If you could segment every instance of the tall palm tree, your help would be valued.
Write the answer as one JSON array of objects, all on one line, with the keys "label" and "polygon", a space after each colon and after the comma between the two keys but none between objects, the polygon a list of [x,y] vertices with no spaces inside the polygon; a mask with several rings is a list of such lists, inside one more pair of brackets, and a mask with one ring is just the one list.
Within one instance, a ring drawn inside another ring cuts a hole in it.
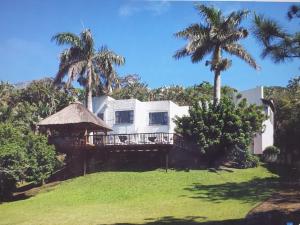
[{"label": "tall palm tree", "polygon": [[60,56],[60,62],[59,69],[55,77],[54,83],[62,83],[63,79],[67,76],[67,80],[66,85],[69,86],[71,82],[77,79],[78,82],[85,87],[86,93],[86,106],[91,111],[93,110],[92,103],[92,92],[94,87],[100,83],[102,77],[104,77],[112,82],[111,75],[115,73],[113,65],[123,65],[125,61],[124,57],[120,56],[104,47],[103,47],[98,51],[95,50],[94,45],[94,40],[91,31],[87,28],[78,35],[69,32],[59,33],[52,37],[52,41],[56,41],[57,45],[69,45],[70,47],[62,52]]},{"label": "tall palm tree", "polygon": [[256,69],[260,68],[259,67],[251,56],[238,42],[241,39],[248,37],[248,31],[239,25],[247,15],[248,11],[243,10],[230,13],[226,18],[221,11],[214,8],[203,5],[197,5],[196,9],[204,19],[203,23],[197,24],[193,24],[183,30],[176,33],[176,37],[187,39],[188,43],[184,47],[176,52],[174,56],[177,59],[187,56],[191,56],[192,63],[196,63],[204,59],[207,55],[211,55],[211,60],[206,62],[206,66],[210,65],[210,69],[214,72],[214,103],[219,103],[221,96],[221,72],[227,70],[231,65],[231,60],[221,57],[224,51],[230,54],[238,57]]}]

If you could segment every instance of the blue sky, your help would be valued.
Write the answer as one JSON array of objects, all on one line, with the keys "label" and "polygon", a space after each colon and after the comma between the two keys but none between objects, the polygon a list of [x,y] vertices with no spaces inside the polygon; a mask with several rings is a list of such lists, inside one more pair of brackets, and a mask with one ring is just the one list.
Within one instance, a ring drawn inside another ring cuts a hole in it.
[{"label": "blue sky", "polygon": [[[157,87],[165,85],[178,84],[187,86],[206,81],[213,82],[213,74],[205,65],[205,60],[197,64],[192,64],[189,58],[178,60],[171,58],[175,51],[184,45],[185,41],[176,39],[173,34],[178,31],[193,23],[200,22],[200,17],[194,8],[194,2],[140,1],[73,1],[50,0],[46,1],[34,0],[1,0],[0,7],[0,25],[1,29],[0,42],[0,79],[14,83],[24,81],[41,78],[47,76],[54,76],[58,68],[58,54],[65,48],[50,41],[51,37],[58,32],[70,31],[79,34],[83,27],[91,29],[95,38],[97,49],[102,45],[106,45],[112,50],[126,57],[126,65],[117,69],[119,74],[123,75],[136,73],[151,87]],[[252,36],[242,42],[263,69],[256,71],[240,60],[233,57],[233,64],[231,68],[222,74],[222,83],[241,90],[261,85],[286,85],[289,79],[299,74],[299,60],[276,65],[269,59],[262,60],[260,57],[261,47]],[[221,9],[226,13],[239,9],[248,9],[275,19],[290,31],[299,30],[300,21],[290,22],[286,19],[286,13],[291,3],[233,2],[204,2]],[[251,15],[249,22],[245,22],[245,27],[250,25]]]}]

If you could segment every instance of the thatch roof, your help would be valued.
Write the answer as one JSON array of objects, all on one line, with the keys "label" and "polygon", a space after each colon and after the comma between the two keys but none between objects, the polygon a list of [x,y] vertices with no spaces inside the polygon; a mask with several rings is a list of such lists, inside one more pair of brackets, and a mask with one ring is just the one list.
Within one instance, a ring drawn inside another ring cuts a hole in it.
[{"label": "thatch roof", "polygon": [[73,103],[68,106],[54,114],[46,118],[38,123],[38,126],[43,127],[55,128],[60,129],[66,128],[83,129],[102,131],[110,131],[112,130],[106,123],[91,112],[80,103]]}]

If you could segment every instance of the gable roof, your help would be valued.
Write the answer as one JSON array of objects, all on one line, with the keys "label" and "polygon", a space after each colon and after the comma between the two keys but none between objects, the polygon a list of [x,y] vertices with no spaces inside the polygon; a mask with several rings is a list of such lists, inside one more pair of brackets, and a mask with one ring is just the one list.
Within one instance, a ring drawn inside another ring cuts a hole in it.
[{"label": "gable roof", "polygon": [[112,129],[102,120],[96,116],[86,108],[80,103],[73,103],[68,106],[54,114],[46,118],[38,123],[38,126],[51,127],[62,128],[68,126],[72,126],[75,128],[81,129],[81,128],[98,130],[111,131]]}]

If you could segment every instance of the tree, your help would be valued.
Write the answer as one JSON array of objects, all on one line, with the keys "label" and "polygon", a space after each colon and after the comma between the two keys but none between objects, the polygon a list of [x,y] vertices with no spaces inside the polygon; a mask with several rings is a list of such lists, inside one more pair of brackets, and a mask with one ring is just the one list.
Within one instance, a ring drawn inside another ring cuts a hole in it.
[{"label": "tree", "polygon": [[39,183],[43,184],[45,180],[51,175],[59,161],[56,158],[55,149],[53,145],[48,145],[48,141],[46,137],[42,135],[37,135],[30,133],[26,138],[26,151],[28,159],[28,164],[30,165],[26,172],[26,180],[31,181],[35,183]]},{"label": "tree", "polygon": [[17,182],[25,180],[29,182],[39,183],[43,183],[43,181],[49,177],[59,163],[56,157],[54,146],[48,145],[47,138],[41,135],[37,135],[31,132],[25,134],[22,129],[14,124],[7,122],[5,123],[0,123],[0,200],[6,199],[10,197],[16,186]]},{"label": "tree", "polygon": [[79,83],[85,87],[86,91],[86,104],[88,109],[92,112],[92,92],[96,85],[100,83],[101,76],[107,78],[107,84],[106,86],[108,89],[114,79],[116,74],[113,69],[113,65],[123,65],[125,61],[124,57],[120,56],[104,47],[103,47],[98,51],[95,50],[93,37],[90,30],[86,29],[78,36],[75,34],[66,32],[64,33],[59,33],[51,38],[59,45],[69,45],[70,47],[62,52],[60,56],[60,61],[59,70],[56,75],[55,79],[55,83],[61,83],[64,77],[68,76],[66,84],[68,87],[72,81],[76,79]]},{"label": "tree", "polygon": [[211,166],[220,159],[225,156],[233,155],[237,155],[241,158],[239,153],[244,152],[243,156],[250,156],[247,152],[252,139],[256,133],[262,131],[262,123],[265,118],[261,108],[255,105],[248,105],[245,99],[241,100],[237,105],[231,100],[228,98],[223,98],[218,104],[209,102],[204,100],[200,102],[195,102],[189,110],[189,116],[184,116],[180,118],[177,118],[175,122],[177,126],[176,131],[182,135],[187,142],[192,144],[196,150],[206,157],[209,164]]},{"label": "tree", "polygon": [[147,84],[141,81],[141,79],[138,75],[134,74],[131,74],[119,79],[118,80],[118,87],[116,87],[112,93],[112,97],[116,98],[117,99],[126,99],[135,98],[141,101],[149,101],[150,99],[150,89],[149,89]]},{"label": "tree", "polygon": [[274,100],[275,110],[275,145],[278,146],[281,151],[281,155],[280,156],[283,162],[290,164],[295,163],[300,160],[300,142],[299,138],[300,126],[300,77],[296,77],[291,79],[286,87],[271,87],[267,88],[266,96]]},{"label": "tree", "polygon": [[[255,15],[254,20],[253,32],[256,38],[263,47],[263,50],[261,54],[262,58],[270,56],[272,60],[276,63],[282,62],[296,58],[300,58],[300,33],[298,32],[291,34],[285,31],[276,21],[266,18],[262,15]],[[293,5],[290,9],[288,13],[289,19],[298,18],[300,13],[299,6]]]},{"label": "tree", "polygon": [[231,65],[231,60],[222,57],[224,51],[230,54],[238,57],[254,68],[259,70],[259,67],[249,53],[238,42],[238,41],[247,37],[248,35],[248,31],[240,25],[243,19],[248,15],[248,11],[243,10],[230,13],[229,16],[225,17],[220,10],[218,10],[212,7],[208,7],[204,5],[197,5],[196,8],[205,21],[199,24],[193,24],[183,30],[176,33],[176,37],[187,39],[188,43],[184,47],[176,52],[174,56],[177,59],[187,56],[191,56],[192,63],[196,63],[204,59],[205,56],[211,54],[211,60],[205,63],[206,66],[210,65],[210,69],[214,72],[214,101],[219,103],[221,96],[221,72],[227,70]]}]

